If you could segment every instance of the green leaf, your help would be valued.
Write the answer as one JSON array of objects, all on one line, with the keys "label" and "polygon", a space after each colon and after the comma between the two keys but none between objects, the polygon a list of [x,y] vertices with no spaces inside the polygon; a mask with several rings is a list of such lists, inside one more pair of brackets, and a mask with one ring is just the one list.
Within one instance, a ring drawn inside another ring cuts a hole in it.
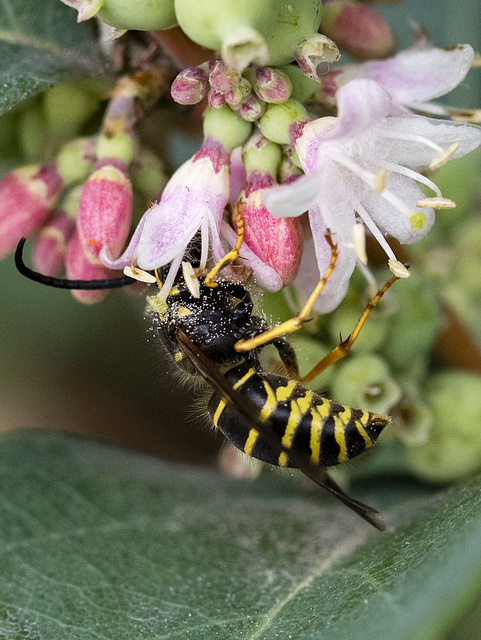
[{"label": "green leaf", "polygon": [[214,472],[166,464],[152,458],[61,435],[23,433],[4,436],[0,446],[0,638],[145,640],[179,638],[245,640],[284,638],[297,640],[430,639],[449,626],[476,593],[481,566],[481,481],[479,477],[438,493],[384,480],[361,498],[383,509],[389,523],[387,533],[379,534],[341,505],[315,491],[300,488],[285,474],[269,474],[252,483],[227,479]]},{"label": "green leaf", "polygon": [[5,112],[28,97],[56,84],[82,75],[99,73],[102,63],[93,35],[93,23],[77,24],[75,11],[62,4],[60,0],[0,0],[0,58],[2,62],[0,68],[0,114]]}]

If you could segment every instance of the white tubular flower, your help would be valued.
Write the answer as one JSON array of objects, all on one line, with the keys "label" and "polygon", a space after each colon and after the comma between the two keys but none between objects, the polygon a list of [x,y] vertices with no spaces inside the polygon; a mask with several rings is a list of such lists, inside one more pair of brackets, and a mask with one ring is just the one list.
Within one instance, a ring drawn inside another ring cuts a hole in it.
[{"label": "white tubular flower", "polygon": [[181,263],[188,245],[196,233],[200,230],[201,236],[201,269],[205,267],[211,246],[214,260],[219,260],[224,254],[220,239],[220,227],[223,213],[229,197],[229,154],[219,142],[208,136],[194,157],[183,164],[174,174],[163,191],[160,202],[151,206],[141,219],[125,252],[117,259],[112,259],[104,248],[101,253],[101,258],[105,266],[112,269],[121,269],[134,263],[143,270],[150,270],[173,263],[163,288],[167,294]]},{"label": "white tubular flower", "polygon": [[[359,79],[342,86],[337,95],[338,118],[326,117],[292,126],[291,138],[305,175],[287,185],[275,186],[263,191],[263,202],[272,214],[280,217],[297,216],[308,210],[311,229],[320,273],[324,273],[330,258],[325,235],[328,229],[339,246],[339,257],[335,270],[317,303],[317,308],[325,312],[335,308],[343,297],[356,262],[356,255],[352,235],[355,222],[362,221],[386,252],[392,270],[399,264],[384,235],[390,235],[407,244],[416,242],[425,236],[434,223],[434,209],[426,206],[425,196],[418,183],[423,184],[434,191],[433,205],[443,196],[437,186],[418,171],[423,167],[440,165],[452,158],[461,157],[481,144],[481,129],[475,125],[439,120],[408,114],[402,117],[390,117],[392,101],[388,93],[373,80]],[[423,207],[416,205],[421,199]]]}]

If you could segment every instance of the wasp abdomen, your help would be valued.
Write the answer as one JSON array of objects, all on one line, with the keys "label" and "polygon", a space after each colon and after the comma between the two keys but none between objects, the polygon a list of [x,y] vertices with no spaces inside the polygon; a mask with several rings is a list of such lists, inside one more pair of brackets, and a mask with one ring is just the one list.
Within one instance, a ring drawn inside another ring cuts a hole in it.
[{"label": "wasp abdomen", "polygon": [[[259,410],[259,419],[263,422],[268,422],[285,449],[291,449],[310,458],[313,465],[333,466],[355,457],[374,444],[382,430],[390,420],[387,416],[350,408],[331,401],[303,387],[301,383],[285,377],[257,371],[242,365],[230,370],[226,375],[233,388]],[[235,446],[251,456],[274,465],[283,466],[294,466],[285,451],[278,453],[261,438],[257,429],[250,427],[215,393],[209,403],[209,411],[214,423]]]}]

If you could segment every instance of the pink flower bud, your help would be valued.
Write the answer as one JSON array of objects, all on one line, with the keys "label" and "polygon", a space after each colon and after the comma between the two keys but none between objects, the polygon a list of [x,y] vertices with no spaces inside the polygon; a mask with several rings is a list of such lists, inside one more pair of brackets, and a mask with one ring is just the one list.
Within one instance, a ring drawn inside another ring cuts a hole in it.
[{"label": "pink flower bud", "polygon": [[320,31],[335,41],[339,47],[357,59],[378,58],[383,58],[392,54],[394,46],[393,35],[387,23],[372,8],[347,0],[329,0],[323,4],[323,11]]},{"label": "pink flower bud", "polygon": [[0,181],[0,260],[13,250],[21,237],[30,235],[47,217],[51,208],[61,192],[63,185],[62,180],[55,166],[47,164],[25,166],[10,172]]},{"label": "pink flower bud", "polygon": [[83,187],[78,210],[78,231],[84,252],[92,264],[101,265],[99,254],[102,247],[106,246],[110,254],[116,257],[122,248],[129,233],[132,217],[132,188],[125,164],[119,160],[110,158],[101,160]]},{"label": "pink flower bud", "polygon": [[[86,256],[83,250],[78,233],[75,233],[70,242],[67,251],[65,259],[65,265],[68,278],[79,280],[90,280],[110,278],[118,276],[117,272],[108,269],[103,265],[92,264]],[[86,304],[93,304],[101,301],[106,298],[111,290],[72,290],[72,295],[78,300]]]},{"label": "pink flower bud", "polygon": [[214,89],[210,89],[208,96],[208,103],[211,108],[219,109],[225,106],[226,102],[225,95],[222,93]]},{"label": "pink flower bud", "polygon": [[240,76],[239,81],[236,87],[231,91],[225,93],[226,102],[231,106],[235,106],[239,104],[243,101],[250,95],[252,88],[250,82],[246,79]]},{"label": "pink flower bud", "polygon": [[171,95],[175,102],[185,105],[197,104],[204,98],[207,88],[207,75],[203,69],[199,67],[189,67],[178,74],[171,86]]},{"label": "pink flower bud", "polygon": [[256,96],[251,94],[247,99],[235,107],[232,107],[234,112],[240,117],[249,122],[254,122],[263,116],[266,110],[266,103],[259,100]]},{"label": "pink flower bud", "polygon": [[302,255],[303,239],[301,224],[299,218],[277,218],[271,215],[261,201],[260,191],[275,184],[275,180],[271,175],[253,171],[249,177],[243,201],[243,213],[245,228],[244,240],[248,247],[266,264],[276,271],[282,279],[283,285],[287,284],[293,280],[297,274]]},{"label": "pink flower bud", "polygon": [[228,68],[222,60],[211,60],[209,66],[209,81],[212,88],[217,91],[223,93],[227,93],[234,90],[239,83],[240,78],[240,74]]},{"label": "pink flower bud", "polygon": [[283,103],[289,98],[292,92],[292,84],[288,75],[279,69],[267,67],[257,67],[255,74],[256,79],[254,85],[254,89],[258,97],[262,100],[268,103]]},{"label": "pink flower bud", "polygon": [[75,231],[75,223],[64,210],[57,210],[47,224],[41,228],[33,249],[32,258],[35,269],[43,274],[51,276],[57,276],[64,268],[65,257],[67,250],[67,246]]}]

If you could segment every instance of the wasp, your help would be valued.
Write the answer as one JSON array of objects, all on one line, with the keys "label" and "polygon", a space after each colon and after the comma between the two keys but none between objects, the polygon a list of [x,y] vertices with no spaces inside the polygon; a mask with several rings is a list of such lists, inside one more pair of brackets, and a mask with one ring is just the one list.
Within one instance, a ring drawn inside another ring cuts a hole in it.
[{"label": "wasp", "polygon": [[[386,291],[398,278],[392,277],[370,301],[351,335],[334,349],[301,381],[295,351],[283,335],[297,329],[305,320],[316,297],[311,298],[298,316],[275,328],[270,328],[266,320],[254,314],[254,306],[251,295],[245,285],[227,280],[213,280],[211,272],[208,276],[196,278],[197,285],[194,291],[188,276],[178,276],[175,285],[166,293],[161,289],[159,294],[148,299],[155,316],[155,330],[178,370],[189,374],[192,379],[203,379],[210,385],[212,392],[208,404],[208,412],[213,425],[223,433],[226,439],[247,455],[273,465],[300,469],[307,476],[380,531],[385,530],[385,524],[376,510],[348,496],[327,473],[327,469],[352,459],[371,447],[390,420],[387,416],[341,405],[307,389],[303,384],[348,353],[368,315]],[[66,288],[89,289],[121,286],[132,280],[124,278],[101,281],[75,281],[43,276],[25,266],[22,257],[24,238],[18,246],[15,258],[18,270],[29,278],[51,286]],[[263,370],[259,357],[262,349],[270,344],[275,347],[289,375],[279,375]],[[332,251],[331,264],[317,287],[319,294],[334,268],[337,256],[336,246],[330,241]]]}]

